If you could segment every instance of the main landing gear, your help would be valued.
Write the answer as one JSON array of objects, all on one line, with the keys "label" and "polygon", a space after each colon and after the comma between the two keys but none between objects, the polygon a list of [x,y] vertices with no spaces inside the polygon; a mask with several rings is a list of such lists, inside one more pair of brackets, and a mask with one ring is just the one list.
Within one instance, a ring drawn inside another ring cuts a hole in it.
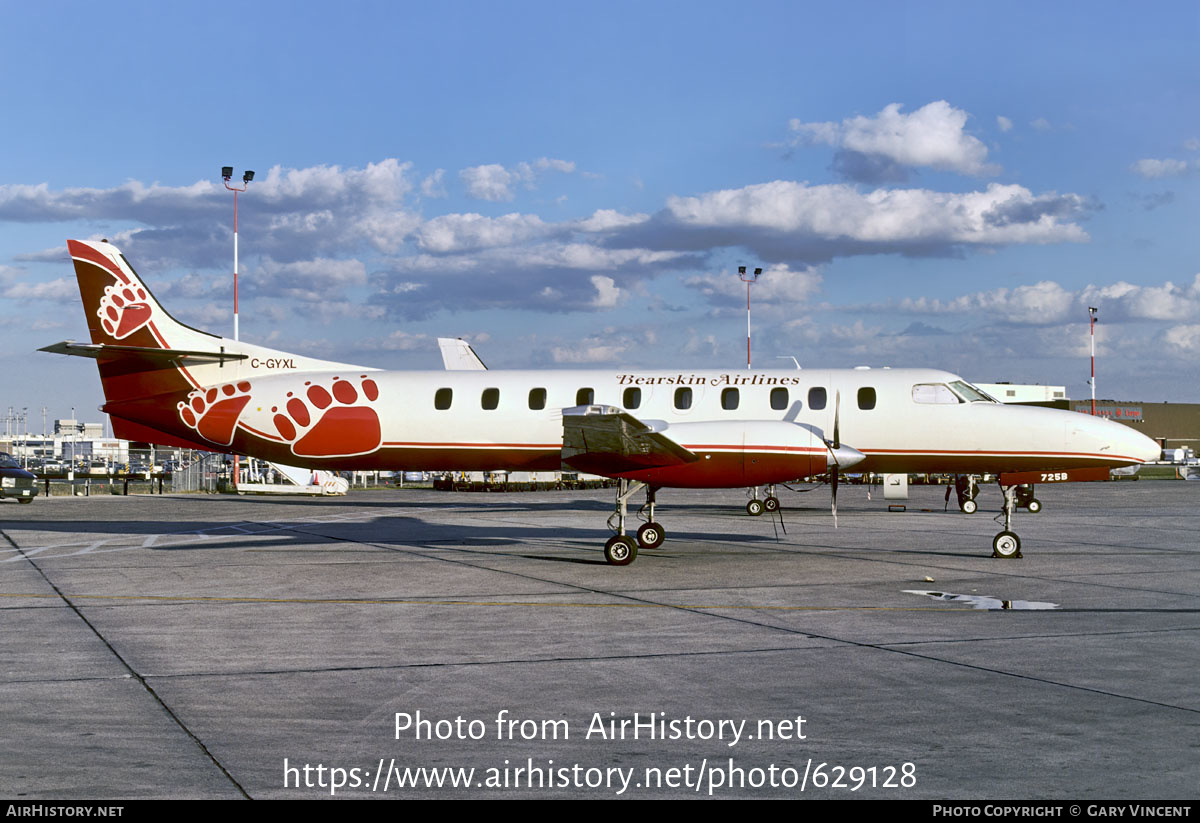
[{"label": "main landing gear", "polygon": [[[618,482],[614,514],[609,519],[609,526],[617,533],[605,544],[605,557],[608,564],[621,566],[631,564],[637,556],[638,548],[652,549],[662,544],[665,539],[665,531],[662,526],[654,521],[655,513],[655,497],[657,489],[642,482],[619,478]],[[643,488],[647,489],[647,501],[640,511],[647,520],[636,532],[636,540],[626,534],[627,504],[630,497]],[[613,520],[617,521],[614,527]]]},{"label": "main landing gear", "polygon": [[955,489],[960,510],[966,514],[972,514],[977,511],[978,505],[975,499],[978,493],[978,488],[975,477],[971,475],[960,475],[955,478]]},{"label": "main landing gear", "polygon": [[[955,490],[959,507],[964,514],[973,514],[979,509],[976,499],[979,492],[975,476],[969,475],[958,475],[955,480]],[[1035,514],[1041,511],[1043,507],[1042,503],[1034,496],[1034,485],[1021,485],[1015,487],[1016,492],[1015,505],[1021,508],[1026,508],[1030,513]],[[950,493],[948,488],[947,493],[947,501]]]},{"label": "main landing gear", "polygon": [[761,516],[764,512],[771,513],[777,511],[780,507],[780,502],[775,495],[775,485],[773,484],[767,486],[767,497],[760,500],[758,496],[758,491],[759,487],[751,487],[750,491],[752,495],[746,506],[747,514],[751,516]]},{"label": "main landing gear", "polygon": [[1036,514],[1042,510],[1042,505],[1039,500],[1034,497],[1034,489],[1033,485],[1023,485],[1016,488],[1016,505],[1025,508],[1031,513]]},{"label": "main landing gear", "polygon": [[1004,501],[1002,510],[1004,518],[1004,530],[995,536],[993,540],[993,558],[1016,559],[1022,558],[1020,537],[1012,529],[1013,515],[1016,507],[1019,487],[1001,485],[1001,489],[1004,496]]}]

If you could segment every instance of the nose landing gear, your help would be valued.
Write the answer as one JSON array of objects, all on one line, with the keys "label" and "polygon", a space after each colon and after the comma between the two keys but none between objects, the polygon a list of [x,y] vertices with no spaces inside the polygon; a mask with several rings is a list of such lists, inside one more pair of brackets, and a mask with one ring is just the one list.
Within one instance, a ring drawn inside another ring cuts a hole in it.
[{"label": "nose landing gear", "polygon": [[1018,486],[1002,486],[1000,486],[1004,496],[1004,501],[1002,510],[1004,519],[1004,530],[995,536],[992,543],[993,547],[993,558],[1018,559],[1022,558],[1020,537],[1012,530],[1013,516],[1017,504]]}]

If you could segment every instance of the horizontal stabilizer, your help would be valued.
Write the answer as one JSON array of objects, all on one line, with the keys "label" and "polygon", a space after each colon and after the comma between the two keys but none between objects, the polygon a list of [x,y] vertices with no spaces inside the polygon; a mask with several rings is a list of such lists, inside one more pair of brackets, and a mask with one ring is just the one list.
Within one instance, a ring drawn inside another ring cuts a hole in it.
[{"label": "horizontal stabilizer", "polygon": [[64,341],[38,349],[39,351],[98,359],[116,359],[122,357],[134,357],[164,364],[187,363],[223,363],[248,359],[248,355],[222,351],[197,351],[102,344],[88,344],[71,341]]},{"label": "horizontal stabilizer", "polygon": [[621,409],[613,406],[587,405],[563,409],[564,436],[562,454],[562,462],[575,469],[593,474],[610,475],[643,469],[680,465],[698,461],[700,457]]}]

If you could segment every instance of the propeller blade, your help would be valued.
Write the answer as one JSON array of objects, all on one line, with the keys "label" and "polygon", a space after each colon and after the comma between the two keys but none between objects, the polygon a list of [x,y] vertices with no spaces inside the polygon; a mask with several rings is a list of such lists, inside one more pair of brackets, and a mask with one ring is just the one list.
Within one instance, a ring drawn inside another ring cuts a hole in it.
[{"label": "propeller blade", "polygon": [[838,478],[838,472],[836,466],[835,466],[831,474],[831,490],[832,512],[834,520],[835,530],[837,527],[837,500]]},{"label": "propeller blade", "polygon": [[835,394],[835,410],[833,434],[833,449],[836,451],[840,446],[840,424],[839,420],[840,416],[840,389]]}]

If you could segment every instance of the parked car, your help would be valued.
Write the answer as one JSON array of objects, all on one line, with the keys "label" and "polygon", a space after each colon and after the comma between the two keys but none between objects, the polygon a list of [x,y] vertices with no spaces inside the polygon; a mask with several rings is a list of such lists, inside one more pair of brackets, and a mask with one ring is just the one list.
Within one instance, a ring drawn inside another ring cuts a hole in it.
[{"label": "parked car", "polygon": [[9,454],[0,452],[0,498],[13,497],[21,503],[30,503],[38,492],[35,475],[21,468],[20,464]]}]

